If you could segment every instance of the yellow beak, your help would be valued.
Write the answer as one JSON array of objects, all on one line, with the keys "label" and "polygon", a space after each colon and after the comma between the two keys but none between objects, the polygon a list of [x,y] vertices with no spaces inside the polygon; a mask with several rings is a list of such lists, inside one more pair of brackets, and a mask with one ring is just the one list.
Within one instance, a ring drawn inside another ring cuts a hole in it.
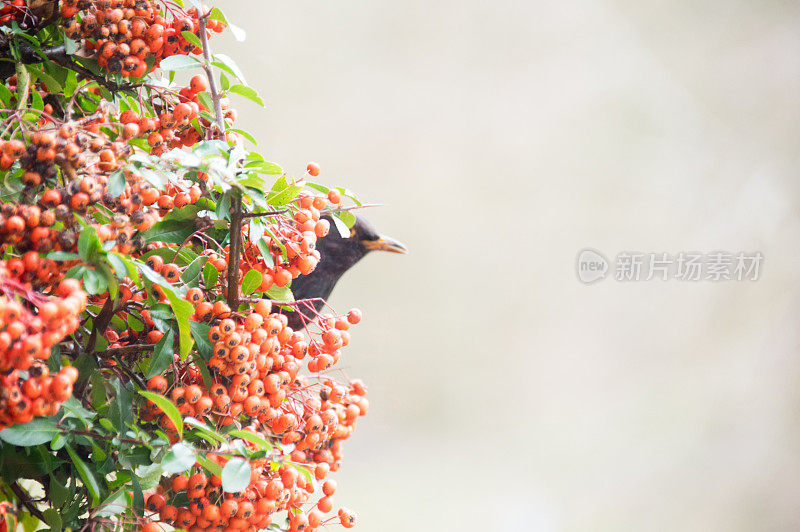
[{"label": "yellow beak", "polygon": [[409,250],[400,242],[384,235],[380,235],[379,239],[373,240],[362,240],[361,243],[367,249],[371,251],[384,251],[405,254]]}]

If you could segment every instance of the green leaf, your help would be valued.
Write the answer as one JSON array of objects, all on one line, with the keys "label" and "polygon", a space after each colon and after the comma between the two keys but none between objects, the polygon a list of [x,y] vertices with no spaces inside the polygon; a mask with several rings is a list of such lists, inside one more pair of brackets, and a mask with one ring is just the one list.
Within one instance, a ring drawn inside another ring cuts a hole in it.
[{"label": "green leaf", "polygon": [[159,65],[160,68],[165,71],[176,71],[194,68],[200,66],[199,62],[193,56],[183,55],[173,55],[162,60]]},{"label": "green leaf", "polygon": [[202,45],[201,41],[198,36],[193,33],[189,31],[182,31],[181,34],[185,40],[186,40],[198,48],[202,49]]},{"label": "green leaf", "polygon": [[203,277],[204,283],[207,288],[211,288],[215,286],[219,276],[219,271],[210,263],[206,263],[203,268]]},{"label": "green leaf", "polygon": [[78,251],[80,258],[87,262],[91,263],[95,260],[96,256],[102,249],[102,244],[97,236],[95,229],[91,226],[85,225],[79,236],[78,243]]},{"label": "green leaf", "polygon": [[96,270],[104,279],[106,285],[109,291],[111,299],[116,299],[118,291],[118,283],[111,268],[105,263],[101,263],[96,266]]},{"label": "green leaf", "polygon": [[273,285],[265,294],[266,297],[272,300],[289,301],[293,301],[295,300],[290,288],[288,286],[280,287]]},{"label": "green leaf", "polygon": [[229,24],[225,16],[219,8],[215,7],[209,12],[208,16],[210,19],[218,21],[224,23],[225,25]]},{"label": "green leaf", "polygon": [[247,441],[253,443],[258,446],[259,450],[268,450],[273,448],[273,446],[270,442],[258,435],[251,432],[237,429],[238,430],[233,430],[227,433],[231,437],[240,438]]},{"label": "green leaf", "polygon": [[[100,372],[93,372],[90,377],[91,387],[91,397],[93,405],[102,405],[97,408],[103,408],[107,405],[108,399],[105,384],[105,380]],[[110,420],[104,418],[99,421],[107,430],[112,430],[102,424],[104,421],[110,424]]]},{"label": "green leaf", "polygon": [[214,103],[211,96],[208,92],[201,92],[197,94],[199,102],[210,112],[215,112],[215,108]]},{"label": "green leaf", "polygon": [[245,275],[242,281],[242,293],[246,295],[250,295],[259,287],[263,280],[262,275],[258,270],[249,270]]},{"label": "green leaf", "polygon": [[156,487],[163,473],[163,470],[160,463],[154,463],[154,464],[137,467],[134,477],[139,479],[142,488],[148,490]]},{"label": "green leaf", "polygon": [[282,206],[294,200],[303,187],[299,185],[287,183],[285,176],[280,176],[273,185],[271,192],[267,197],[267,201],[270,205],[277,206]]},{"label": "green leaf", "polygon": [[274,266],[274,262],[272,254],[269,248],[265,242],[263,237],[256,241],[257,246],[263,259],[268,267],[272,268]]},{"label": "green leaf", "polygon": [[108,287],[105,278],[98,272],[92,269],[87,268],[84,272],[83,279],[84,283],[84,287],[89,294],[95,295],[104,293]]},{"label": "green leaf", "polygon": [[210,427],[204,423],[192,417],[188,417],[183,421],[188,425],[192,426],[200,432],[206,435],[212,439],[220,443],[225,443],[227,442],[226,438],[221,435]]},{"label": "green leaf", "polygon": [[308,187],[324,193],[325,194],[327,194],[330,190],[329,188],[323,185],[316,183],[310,182],[306,182],[306,186]]},{"label": "green leaf", "polygon": [[237,84],[230,87],[229,91],[242,96],[254,102],[263,107],[264,105],[263,99],[259,96],[256,90],[248,86]]},{"label": "green leaf", "polygon": [[193,219],[185,220],[163,220],[157,223],[150,229],[142,233],[142,234],[148,244],[156,241],[168,243],[182,244],[189,236],[197,230]]},{"label": "green leaf", "polygon": [[[124,270],[127,271],[127,275],[140,287],[142,286],[141,280],[135,263],[127,256],[114,252],[106,254],[107,256],[114,267],[117,268],[119,263],[116,261],[121,261],[122,265],[124,265]],[[119,276],[123,276],[123,269],[121,266],[119,271],[117,272]],[[111,257],[113,257],[118,260],[112,260]]]},{"label": "green leaf", "polygon": [[44,417],[42,418],[36,418],[29,422],[24,424],[17,424],[0,431],[0,439],[12,445],[26,447],[39,445],[50,441],[60,432],[53,417]]},{"label": "green leaf", "polygon": [[262,174],[273,175],[278,175],[283,174],[283,170],[280,166],[275,163],[266,161],[259,161],[259,162],[247,165],[248,170],[255,170]]},{"label": "green leaf", "polygon": [[44,103],[42,98],[38,90],[33,90],[32,95],[31,108],[42,111],[44,108]]},{"label": "green leaf", "polygon": [[86,409],[76,397],[70,396],[62,405],[62,407],[65,411],[64,419],[71,417],[79,419],[86,424],[96,417],[96,412],[91,411]]},{"label": "green leaf", "polygon": [[247,85],[247,83],[243,73],[233,59],[224,54],[215,54],[213,57],[212,65],[216,66],[228,72],[238,78],[243,84]]},{"label": "green leaf", "polygon": [[190,263],[188,267],[184,271],[181,276],[181,280],[187,285],[191,287],[195,287],[199,286],[200,275],[204,265],[208,261],[208,256],[200,256]]},{"label": "green leaf", "polygon": [[135,515],[140,516],[144,514],[144,506],[145,504],[143,491],[137,475],[131,472],[131,482],[133,489],[132,511]]},{"label": "green leaf", "polygon": [[222,220],[228,218],[231,204],[231,193],[226,191],[219,200],[217,204],[215,212],[217,219]]},{"label": "green leaf", "polygon": [[[352,228],[356,221],[356,217],[352,212],[348,211],[339,211],[334,215],[345,223],[348,228]],[[348,232],[348,238],[349,236],[349,230]]]},{"label": "green leaf", "polygon": [[164,372],[173,362],[173,354],[174,336],[171,327],[158,342],[155,346],[153,356],[151,357],[146,376],[148,379]]},{"label": "green leaf", "polygon": [[0,101],[2,101],[3,105],[7,108],[11,106],[11,102],[12,94],[10,90],[4,85],[0,84]]},{"label": "green leaf", "polygon": [[119,196],[124,190],[126,185],[126,181],[124,173],[120,170],[118,170],[109,175],[108,182],[108,192],[111,196],[115,198]]},{"label": "green leaf", "polygon": [[133,395],[132,390],[127,386],[132,386],[132,384],[127,385],[118,379],[112,379],[111,384],[116,393],[114,398],[109,407],[108,417],[117,429],[121,432],[125,430],[127,424],[133,420],[133,415],[131,406],[133,401]]},{"label": "green leaf", "polygon": [[49,508],[44,510],[42,514],[44,518],[45,523],[49,526],[52,532],[60,532],[63,528],[61,516],[58,510],[54,508]]},{"label": "green leaf", "polygon": [[230,83],[227,77],[221,72],[220,73],[220,86],[223,91],[226,91],[230,87]]},{"label": "green leaf", "polygon": [[61,251],[54,251],[47,254],[46,258],[50,260],[59,261],[66,261],[78,259],[79,255],[74,253]]},{"label": "green leaf", "polygon": [[131,329],[137,332],[140,332],[144,330],[144,324],[137,318],[133,314],[129,314],[127,318],[126,322]]},{"label": "green leaf", "polygon": [[210,329],[209,325],[202,323],[191,321],[190,324],[192,337],[194,338],[195,344],[201,356],[207,361],[212,355],[213,346],[208,338],[208,333]]},{"label": "green leaf", "polygon": [[181,266],[186,266],[199,256],[188,246],[184,246],[176,256],[177,247],[169,246],[148,251],[139,258],[144,261],[153,255],[157,255],[164,259],[165,263],[174,262]]},{"label": "green leaf", "polygon": [[92,501],[92,505],[96,507],[100,500],[101,492],[101,488],[92,471],[83,461],[72,448],[71,446],[67,446],[66,448],[73,462],[84,485],[89,491]]},{"label": "green leaf", "polygon": [[120,489],[108,496],[101,504],[94,514],[99,517],[111,517],[119,514],[123,512],[127,509],[127,502],[126,497],[127,493],[127,489]]},{"label": "green leaf", "polygon": [[51,502],[54,507],[58,508],[62,507],[69,497],[69,492],[66,487],[59,482],[54,475],[50,477],[48,494]]},{"label": "green leaf", "polygon": [[67,37],[64,37],[65,51],[67,55],[73,55],[78,51],[79,47],[78,42]]},{"label": "green leaf", "polygon": [[161,466],[164,472],[171,474],[181,473],[191,468],[197,460],[198,456],[194,447],[188,443],[181,441],[172,446],[161,461]]},{"label": "green leaf", "polygon": [[175,315],[179,331],[179,342],[181,359],[185,359],[191,350],[193,345],[193,341],[191,335],[189,318],[194,312],[194,308],[191,303],[179,297],[173,292],[165,290],[167,297]]},{"label": "green leaf", "polygon": [[181,415],[176,406],[167,398],[161,395],[147,391],[139,390],[139,394],[150,400],[158,406],[162,411],[175,425],[177,429],[179,437],[183,437],[183,424]]},{"label": "green leaf", "polygon": [[[61,84],[46,72],[42,69],[36,69],[36,75],[40,81],[44,82],[47,87],[48,92],[52,94],[63,92],[63,88]],[[27,65],[29,69],[32,68],[32,65]]]},{"label": "green leaf", "polygon": [[229,493],[237,493],[245,490],[250,483],[251,471],[250,462],[243,458],[236,457],[229,459],[222,470],[221,478],[223,491]]},{"label": "green leaf", "polygon": [[204,468],[213,474],[218,476],[221,475],[222,467],[218,464],[214,462],[202,455],[197,455],[196,461],[200,463]]},{"label": "green leaf", "polygon": [[306,466],[295,463],[290,464],[296,469],[302,473],[306,479],[312,486],[316,486],[315,479],[310,470]]},{"label": "green leaf", "polygon": [[257,141],[253,135],[246,131],[241,129],[233,128],[228,128],[227,131],[236,133],[240,135],[249,141],[255,146],[259,145]]}]

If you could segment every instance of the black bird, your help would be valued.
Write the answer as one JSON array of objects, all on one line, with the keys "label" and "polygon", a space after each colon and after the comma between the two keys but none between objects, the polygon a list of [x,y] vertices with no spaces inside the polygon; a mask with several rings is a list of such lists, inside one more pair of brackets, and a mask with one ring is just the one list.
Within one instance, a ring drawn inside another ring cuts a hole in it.
[{"label": "black bird", "polygon": [[[397,253],[407,253],[406,247],[398,241],[378,233],[371,223],[361,216],[356,215],[356,220],[347,238],[342,237],[329,216],[324,217],[332,224],[328,235],[317,240],[316,247],[320,254],[320,261],[314,270],[307,275],[301,275],[292,281],[291,289],[296,300],[320,298],[326,301],[340,277],[370,251],[385,251]],[[312,320],[314,316],[310,309],[300,305],[296,312],[285,311],[289,320],[289,325],[294,329],[301,329],[304,323]],[[318,311],[322,308],[323,302],[318,300],[313,302],[314,309]]]}]

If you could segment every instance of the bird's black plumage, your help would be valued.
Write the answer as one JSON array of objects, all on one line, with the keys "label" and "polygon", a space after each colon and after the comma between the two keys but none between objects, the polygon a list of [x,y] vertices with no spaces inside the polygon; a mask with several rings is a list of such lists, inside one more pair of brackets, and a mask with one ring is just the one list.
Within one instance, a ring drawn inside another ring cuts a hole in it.
[{"label": "bird's black plumage", "polygon": [[[320,254],[320,261],[314,270],[307,275],[301,275],[292,282],[291,289],[296,300],[321,298],[326,301],[340,277],[372,250],[406,253],[406,248],[399,242],[378,233],[369,221],[356,214],[356,220],[350,231],[349,237],[345,238],[340,234],[330,217],[324,217],[332,224],[328,235],[317,240],[316,247]],[[304,323],[313,320],[313,313],[307,308],[300,306],[296,312],[286,312],[291,327],[295,329],[302,328]],[[317,312],[322,308],[323,302],[318,300],[312,303]]]}]

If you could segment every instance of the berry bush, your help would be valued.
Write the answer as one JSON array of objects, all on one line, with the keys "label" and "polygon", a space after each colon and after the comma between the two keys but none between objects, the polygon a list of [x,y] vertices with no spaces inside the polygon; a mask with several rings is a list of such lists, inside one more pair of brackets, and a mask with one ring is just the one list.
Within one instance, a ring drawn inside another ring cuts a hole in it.
[{"label": "berry bush", "polygon": [[[5,529],[94,530],[315,530],[325,525],[354,526],[356,514],[335,504],[336,481],[329,476],[341,466],[342,446],[369,407],[363,382],[347,379],[336,367],[361,312],[315,311],[311,300],[293,300],[291,279],[312,272],[321,258],[314,244],[332,230],[348,236],[360,203],[348,189],[314,183],[320,167],[310,162],[303,175],[291,177],[256,151],[253,136],[235,127],[236,114],[228,99],[242,97],[264,105],[233,59],[210,49],[212,34],[229,30],[241,41],[245,32],[228,22],[220,9],[182,0],[4,0],[0,9],[0,440],[0,511]],[[302,306],[315,316],[293,331],[285,314]]]}]

